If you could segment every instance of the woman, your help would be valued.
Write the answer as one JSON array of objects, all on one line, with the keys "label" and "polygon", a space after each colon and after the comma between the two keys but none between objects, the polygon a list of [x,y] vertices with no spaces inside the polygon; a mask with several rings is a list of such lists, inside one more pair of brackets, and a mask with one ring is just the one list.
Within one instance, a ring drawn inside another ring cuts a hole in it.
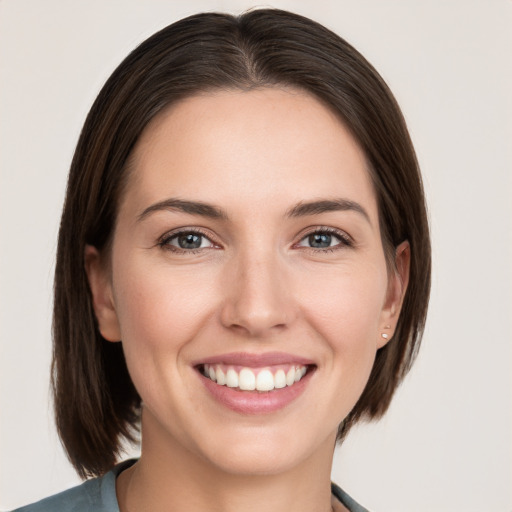
[{"label": "woman", "polygon": [[[362,56],[335,34],[306,18],[278,10],[255,10],[238,17],[206,13],[181,20],[151,37],[129,55],[108,80],[89,113],[73,159],[59,237],[55,284],[54,335],[54,387],[57,427],[70,459],[81,477],[97,477],[76,488],[20,510],[252,510],[365,510],[329,480],[334,449],[357,421],[381,417],[416,355],[425,319],[430,281],[430,248],[423,191],[415,155],[401,113],[387,86]],[[140,425],[142,440],[141,459],[116,465],[123,439],[133,439]]]}]

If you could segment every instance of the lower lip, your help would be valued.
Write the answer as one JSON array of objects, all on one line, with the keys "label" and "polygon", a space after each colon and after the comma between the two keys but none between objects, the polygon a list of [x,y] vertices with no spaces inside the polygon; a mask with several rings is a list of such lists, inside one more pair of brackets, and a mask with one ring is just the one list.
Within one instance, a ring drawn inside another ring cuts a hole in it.
[{"label": "lower lip", "polygon": [[202,382],[211,395],[219,402],[228,408],[238,413],[251,415],[271,413],[283,409],[302,394],[308,384],[313,371],[309,369],[302,379],[290,386],[266,392],[250,391],[241,391],[222,385],[218,385],[210,379],[198,372]]}]

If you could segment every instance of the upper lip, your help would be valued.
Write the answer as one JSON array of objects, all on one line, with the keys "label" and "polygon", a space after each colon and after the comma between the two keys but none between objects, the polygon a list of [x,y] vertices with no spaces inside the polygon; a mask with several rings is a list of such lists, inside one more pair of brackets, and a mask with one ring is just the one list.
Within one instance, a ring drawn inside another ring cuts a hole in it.
[{"label": "upper lip", "polygon": [[256,354],[244,352],[233,352],[210,357],[194,362],[193,366],[208,364],[223,364],[236,366],[253,367],[260,367],[287,364],[314,365],[314,362],[310,359],[288,353],[280,352],[269,352],[260,354]]}]

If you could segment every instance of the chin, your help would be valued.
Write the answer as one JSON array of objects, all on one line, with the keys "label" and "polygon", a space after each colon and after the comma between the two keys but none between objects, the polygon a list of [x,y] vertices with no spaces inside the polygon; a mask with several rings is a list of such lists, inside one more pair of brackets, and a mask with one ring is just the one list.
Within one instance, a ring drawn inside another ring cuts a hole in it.
[{"label": "chin", "polygon": [[292,468],[300,465],[301,461],[300,455],[296,451],[291,453],[287,450],[279,449],[275,446],[264,443],[257,443],[245,444],[241,446],[237,443],[233,443],[228,450],[223,450],[222,456],[216,456],[213,463],[221,470],[225,473],[243,476],[255,476],[276,475],[288,471]]},{"label": "chin", "polygon": [[[254,476],[277,475],[291,470],[305,464],[313,457],[317,456],[327,448],[331,455],[334,447],[336,432],[331,433],[322,442],[320,436],[301,432],[291,433],[289,427],[280,431],[267,428],[255,428],[251,431],[240,433],[232,432],[228,435],[215,438],[221,443],[216,442],[214,447],[210,444],[199,448],[203,456],[206,456],[213,465],[225,473],[243,476]],[[215,434],[211,433],[210,442]]]}]

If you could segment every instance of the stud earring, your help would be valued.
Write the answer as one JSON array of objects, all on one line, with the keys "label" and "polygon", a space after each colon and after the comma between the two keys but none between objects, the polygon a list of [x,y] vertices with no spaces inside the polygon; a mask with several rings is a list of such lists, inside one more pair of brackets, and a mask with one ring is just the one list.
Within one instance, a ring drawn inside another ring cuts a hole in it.
[{"label": "stud earring", "polygon": [[[382,338],[387,340],[389,338],[389,334],[387,333],[381,333],[381,336]],[[391,328],[391,326],[390,325],[386,325],[384,328],[385,330],[386,328],[386,330]]]}]

